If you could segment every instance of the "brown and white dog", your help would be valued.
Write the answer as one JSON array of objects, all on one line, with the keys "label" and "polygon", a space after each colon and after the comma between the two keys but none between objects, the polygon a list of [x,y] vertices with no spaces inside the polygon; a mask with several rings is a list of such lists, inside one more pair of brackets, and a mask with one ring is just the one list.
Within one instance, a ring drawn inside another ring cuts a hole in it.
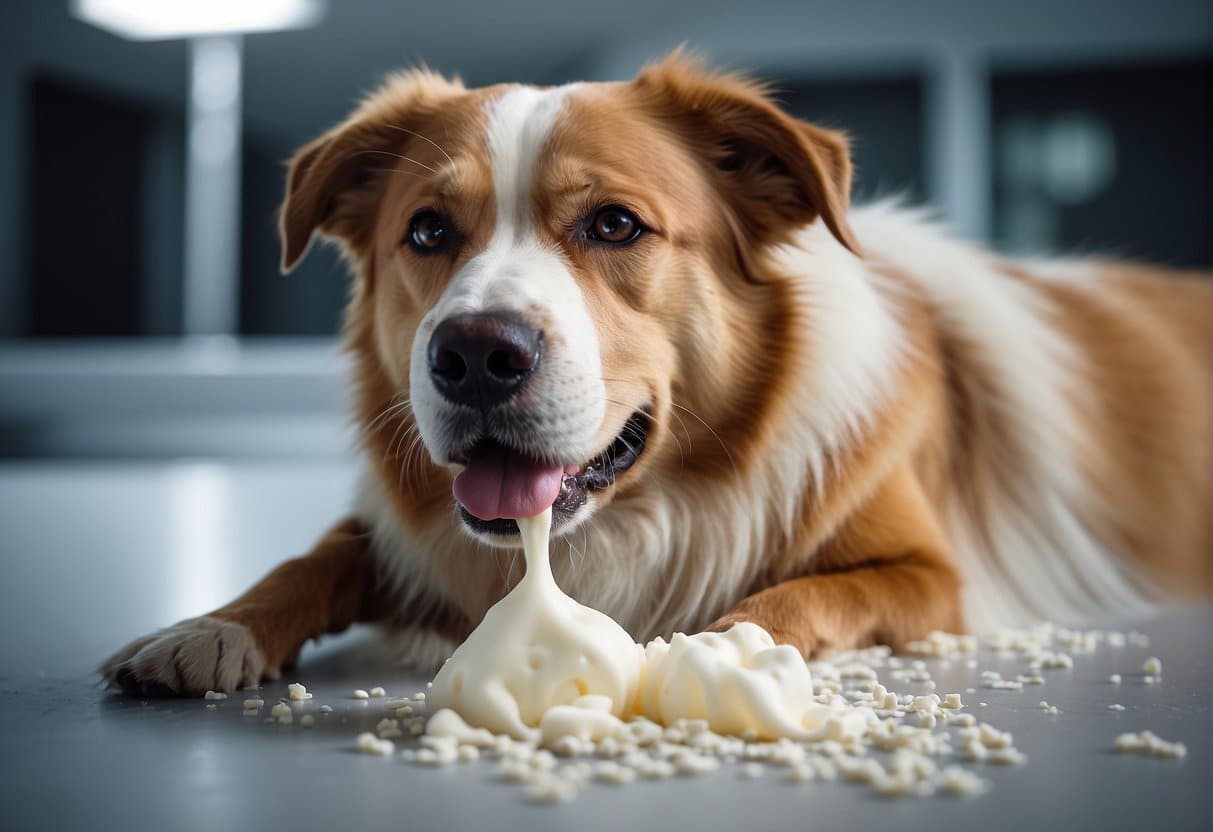
[{"label": "brown and white dog", "polygon": [[842,135],[788,117],[755,82],[710,72],[676,54],[628,82],[472,89],[422,70],[395,76],[342,123],[301,150],[292,163],[281,223],[284,269],[295,266],[316,233],[341,245],[355,276],[344,336],[355,361],[354,400],[366,464],[354,513],[301,558],[286,562],[235,602],[132,643],[104,663],[103,676],[130,694],[194,693],[275,678],[307,640],[363,620],[387,623],[409,660],[432,665],[445,657],[519,577],[517,528],[511,520],[554,504],[553,568],[566,592],[620,621],[636,639],[751,620],[806,654],[879,642],[900,645],[935,628],[958,631],[1041,616],[1063,620],[1140,613],[1165,600],[1210,591],[1213,297],[1208,277],[1091,260],[1014,262],[949,238],[920,217],[888,204],[848,210],[851,167]]}]

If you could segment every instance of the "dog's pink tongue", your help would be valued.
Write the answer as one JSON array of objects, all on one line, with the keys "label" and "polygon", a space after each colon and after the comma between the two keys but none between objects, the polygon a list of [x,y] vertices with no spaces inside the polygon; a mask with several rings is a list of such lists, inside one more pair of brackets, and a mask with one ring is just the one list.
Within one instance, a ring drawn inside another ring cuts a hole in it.
[{"label": "dog's pink tongue", "polygon": [[545,465],[501,448],[479,449],[455,480],[453,489],[455,497],[469,513],[483,520],[536,516],[553,504],[559,492],[563,476],[563,467],[559,465]]}]

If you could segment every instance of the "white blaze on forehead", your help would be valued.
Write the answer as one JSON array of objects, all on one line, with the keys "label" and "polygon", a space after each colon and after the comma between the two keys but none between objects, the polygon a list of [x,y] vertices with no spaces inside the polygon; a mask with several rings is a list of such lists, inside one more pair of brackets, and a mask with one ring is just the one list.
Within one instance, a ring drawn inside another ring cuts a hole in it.
[{"label": "white blaze on forehead", "polygon": [[568,96],[578,85],[571,85],[545,90],[518,86],[486,105],[488,118],[487,142],[496,209],[495,225],[485,250],[471,259],[456,276],[437,308],[444,318],[455,313],[471,313],[488,310],[543,308],[557,330],[569,330],[581,334],[592,331],[581,293],[560,250],[541,242],[534,227],[538,219],[534,198],[538,158],[548,142]]},{"label": "white blaze on forehead", "polygon": [[531,197],[533,192],[535,171],[539,154],[547,142],[567,96],[578,85],[570,85],[546,90],[529,87],[516,87],[489,104],[488,143],[497,214],[496,238],[502,235],[515,239],[526,234],[533,219]]}]

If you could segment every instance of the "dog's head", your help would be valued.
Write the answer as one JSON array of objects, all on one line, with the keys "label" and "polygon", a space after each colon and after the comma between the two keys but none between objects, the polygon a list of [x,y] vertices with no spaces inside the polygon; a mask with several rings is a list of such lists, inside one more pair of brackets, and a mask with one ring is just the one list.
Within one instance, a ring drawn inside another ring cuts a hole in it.
[{"label": "dog's head", "polygon": [[486,542],[514,546],[518,530],[509,517],[528,516],[553,503],[555,533],[567,532],[644,482],[659,488],[663,477],[729,474],[745,444],[761,440],[768,403],[788,381],[780,367],[794,321],[786,284],[768,254],[797,228],[820,220],[845,247],[856,248],[845,218],[851,165],[841,136],[788,117],[752,82],[706,71],[676,55],[627,82],[548,87],[501,86],[472,90],[424,71],[393,77],[345,122],[301,150],[292,163],[281,225],[284,269],[294,267],[317,232],[341,244],[357,278],[346,327],[359,365],[361,427],[388,486],[408,489],[413,511],[449,509],[451,475],[462,525]]}]

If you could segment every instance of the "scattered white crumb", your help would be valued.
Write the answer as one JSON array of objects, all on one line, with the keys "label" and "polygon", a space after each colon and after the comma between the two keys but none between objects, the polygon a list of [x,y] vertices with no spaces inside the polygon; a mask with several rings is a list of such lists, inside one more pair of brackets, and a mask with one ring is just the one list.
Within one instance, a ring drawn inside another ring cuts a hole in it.
[{"label": "scattered white crumb", "polygon": [[208,701],[220,701],[225,700],[229,697],[226,693],[209,690],[205,692],[204,699]]},{"label": "scattered white crumb", "polygon": [[373,698],[381,698],[386,696],[386,690],[382,687],[378,686],[372,688],[369,692],[369,696]]},{"label": "scattered white crumb", "polygon": [[594,767],[593,779],[614,785],[624,785],[633,781],[636,777],[636,770],[614,761],[609,760],[597,763]]},{"label": "scattered white crumb", "polygon": [[271,716],[280,724],[291,724],[293,721],[293,713],[289,705],[282,703],[276,703],[271,710]]},{"label": "scattered white crumb", "polygon": [[243,710],[253,712],[257,711],[263,707],[265,703],[261,698],[251,698],[243,700]]},{"label": "scattered white crumb", "polygon": [[330,713],[334,710],[330,705],[322,704],[319,708],[319,712],[325,714]]},{"label": "scattered white crumb", "polygon": [[576,784],[555,776],[547,775],[539,777],[532,777],[526,786],[526,794],[531,801],[541,804],[551,804],[567,802],[573,799],[577,790]]},{"label": "scattered white crumb", "polygon": [[815,778],[815,771],[812,765],[803,763],[789,768],[786,778],[788,782],[797,783],[809,782]]},{"label": "scattered white crumb", "polygon": [[1122,680],[1121,674],[1115,673],[1109,676],[1109,682],[1112,684],[1117,685],[1121,684]]},{"label": "scattered white crumb", "polygon": [[389,740],[381,739],[368,731],[359,735],[356,739],[356,747],[359,752],[370,755],[389,756],[394,752],[395,745]]},{"label": "scattered white crumb", "polygon": [[1161,675],[1162,669],[1161,661],[1156,657],[1150,657],[1145,660],[1142,668],[1144,673],[1151,676],[1156,676]]},{"label": "scattered white crumb", "polygon": [[[836,708],[853,708],[863,713],[867,726],[860,737],[841,732],[815,740],[771,742],[748,730],[741,737],[715,734],[703,720],[675,720],[664,726],[641,718],[625,721],[609,735],[595,740],[576,736],[558,737],[540,746],[538,739],[517,739],[462,725],[485,736],[477,741],[443,730],[427,731],[426,711],[424,690],[406,699],[386,699],[375,732],[359,736],[360,752],[394,754],[391,737],[417,737],[420,744],[400,751],[401,760],[418,765],[445,766],[488,758],[499,778],[521,784],[533,803],[564,803],[590,782],[620,786],[635,780],[706,775],[734,762],[736,775],[744,779],[763,778],[767,767],[784,769],[780,778],[792,783],[841,779],[864,784],[881,796],[976,795],[991,787],[967,761],[1009,766],[1026,764],[1027,758],[1010,735],[964,711],[960,693],[939,694],[925,662],[891,656],[887,648],[871,648],[812,663],[813,696],[818,702]],[[1023,691],[1026,685],[1044,685],[1046,670],[1073,669],[1074,659],[1118,641],[1102,630],[1070,630],[1046,623],[1026,630],[1003,630],[982,644],[981,659],[1001,662],[1000,671],[985,670],[978,685],[964,690]],[[936,666],[978,666],[977,639],[933,634],[908,652],[933,659]],[[1117,749],[1177,758],[1187,752],[1182,743],[1168,743],[1145,732],[1131,740],[1117,739]],[[1146,663],[1143,682],[1160,682],[1161,667]],[[888,690],[897,683],[916,684],[919,695]],[[1036,707],[1052,717],[1063,711],[1043,699]],[[1139,645],[1146,637],[1132,633],[1120,640]],[[358,698],[386,696],[381,687]],[[1020,662],[1016,671],[1008,671],[1011,661]],[[1119,704],[1107,706],[1110,711],[1124,711]],[[1119,685],[1119,674],[1109,679]]]},{"label": "scattered white crumb", "polygon": [[683,751],[674,755],[671,761],[678,773],[684,775],[698,775],[713,772],[719,769],[720,763],[716,757],[700,754],[693,751]]},{"label": "scattered white crumb", "polygon": [[1114,750],[1120,753],[1135,753],[1166,758],[1181,758],[1186,756],[1187,752],[1186,746],[1181,742],[1168,742],[1147,730],[1139,733],[1127,733],[1117,736],[1114,742]]},{"label": "scattered white crumb", "polygon": [[288,692],[289,698],[293,701],[302,701],[312,699],[312,694],[308,692],[305,686],[299,683],[292,683],[288,685]]},{"label": "scattered white crumb", "polygon": [[1014,747],[1009,747],[992,750],[988,756],[988,760],[992,763],[1000,765],[1020,765],[1026,762],[1027,758],[1024,754]]},{"label": "scattered white crumb", "polygon": [[353,698],[361,700],[369,699],[369,695],[367,691],[362,689],[357,689],[353,691]]},{"label": "scattered white crumb", "polygon": [[741,770],[741,776],[745,779],[757,779],[761,777],[765,771],[762,763],[752,762],[744,765]]},{"label": "scattered white crumb", "polygon": [[1113,711],[1124,711],[1126,707],[1118,703],[1108,704],[1107,709]]},{"label": "scattered white crumb", "polygon": [[413,757],[414,761],[421,764],[436,767],[444,767],[455,763],[458,759],[458,752],[456,747],[443,745],[438,747],[425,747],[417,749]]},{"label": "scattered white crumb", "polygon": [[937,780],[937,785],[940,790],[947,794],[955,796],[971,796],[983,793],[987,787],[986,781],[972,772],[958,766],[948,766],[940,774]]}]

